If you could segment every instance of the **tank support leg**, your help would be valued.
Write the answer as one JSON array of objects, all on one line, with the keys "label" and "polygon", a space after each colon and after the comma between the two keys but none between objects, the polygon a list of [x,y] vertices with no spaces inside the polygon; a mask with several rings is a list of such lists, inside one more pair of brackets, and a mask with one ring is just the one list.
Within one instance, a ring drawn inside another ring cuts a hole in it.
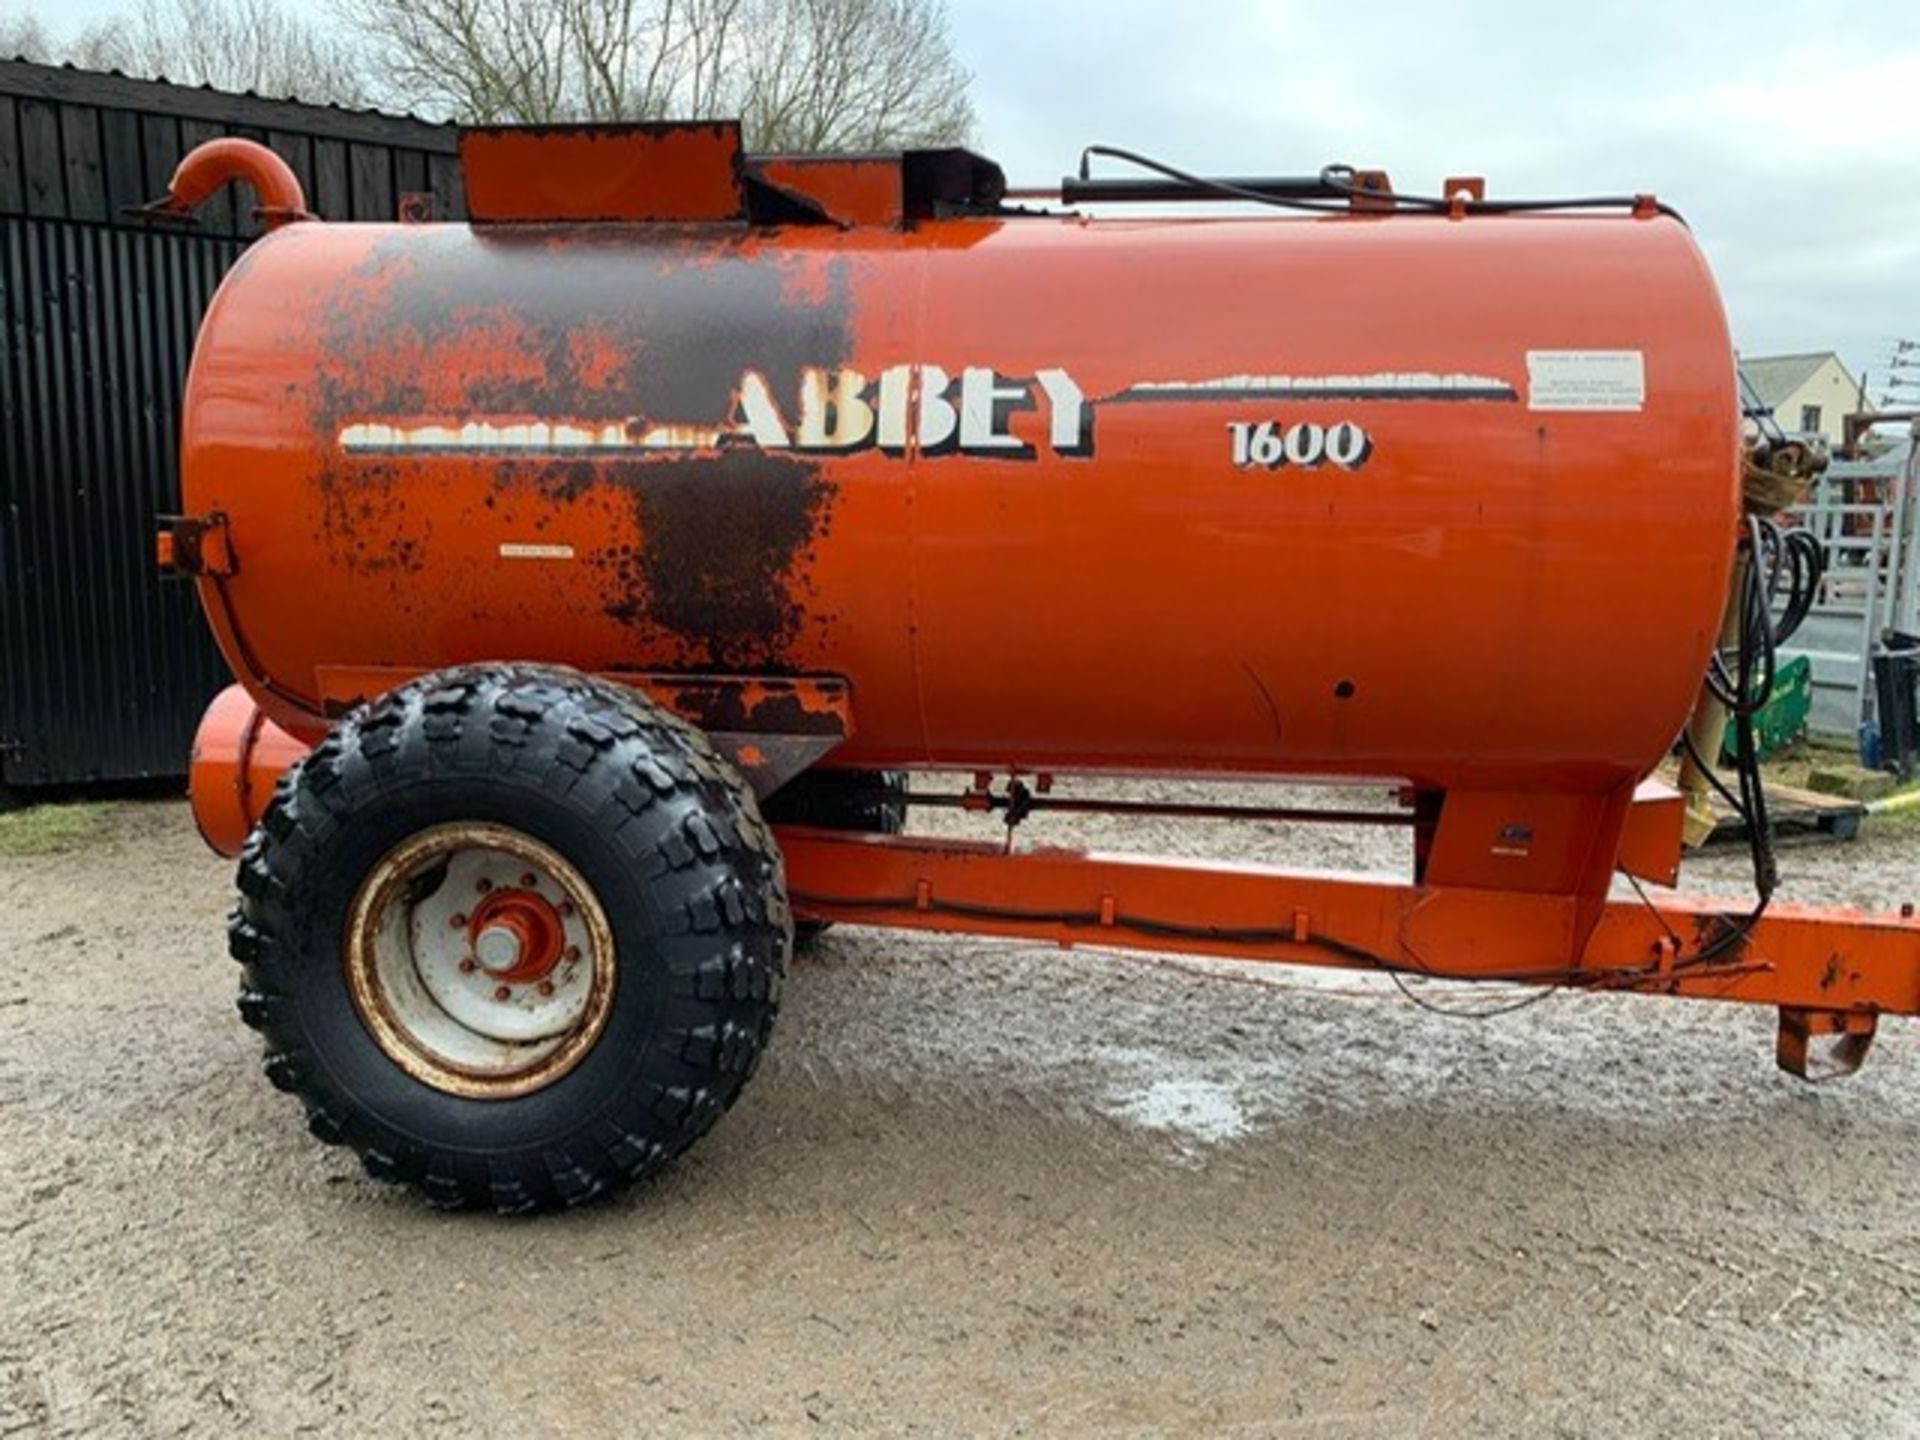
[{"label": "tank support leg", "polygon": [[[1874,1012],[1821,1011],[1797,1007],[1783,1007],[1780,1012],[1776,1058],[1781,1069],[1799,1078],[1816,1083],[1848,1076],[1859,1069],[1873,1043],[1878,1019]],[[1815,1036],[1832,1036],[1833,1042],[1822,1057],[1814,1060],[1812,1042]]]}]

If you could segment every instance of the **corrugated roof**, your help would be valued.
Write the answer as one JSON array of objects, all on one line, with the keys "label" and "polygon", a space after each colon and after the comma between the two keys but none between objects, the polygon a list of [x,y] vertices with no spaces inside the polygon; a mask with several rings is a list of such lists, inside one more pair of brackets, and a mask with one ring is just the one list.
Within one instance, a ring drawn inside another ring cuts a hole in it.
[{"label": "corrugated roof", "polygon": [[[345,116],[412,124],[436,128],[450,128],[453,122],[428,118],[409,112],[394,112],[372,107],[350,107],[331,102],[313,102],[290,96],[263,95],[252,89],[241,91],[222,89],[209,84],[191,85],[173,81],[165,77],[130,74],[119,69],[101,70],[78,66],[70,62],[52,63],[17,54],[10,57],[0,55],[0,62],[28,67],[45,72],[62,72],[81,84],[94,79],[128,83],[138,86],[152,86],[181,93],[250,100],[277,105],[288,105]],[[91,96],[74,96],[79,100],[99,101]]]},{"label": "corrugated roof", "polygon": [[1763,403],[1770,409],[1776,408],[1810,379],[1827,360],[1838,359],[1836,352],[1823,351],[1784,355],[1743,357],[1738,364]]}]

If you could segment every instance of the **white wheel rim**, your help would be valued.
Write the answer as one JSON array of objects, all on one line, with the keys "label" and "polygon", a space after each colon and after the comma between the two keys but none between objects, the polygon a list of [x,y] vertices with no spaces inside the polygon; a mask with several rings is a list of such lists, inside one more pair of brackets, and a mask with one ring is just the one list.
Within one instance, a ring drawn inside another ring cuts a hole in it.
[{"label": "white wheel rim", "polygon": [[422,831],[383,856],[363,881],[350,914],[345,964],[355,1006],[381,1049],[412,1077],[451,1093],[482,1099],[521,1095],[554,1082],[585,1057],[610,1013],[615,967],[610,927],[595,894],[571,864],[546,844],[502,825],[456,822]]}]

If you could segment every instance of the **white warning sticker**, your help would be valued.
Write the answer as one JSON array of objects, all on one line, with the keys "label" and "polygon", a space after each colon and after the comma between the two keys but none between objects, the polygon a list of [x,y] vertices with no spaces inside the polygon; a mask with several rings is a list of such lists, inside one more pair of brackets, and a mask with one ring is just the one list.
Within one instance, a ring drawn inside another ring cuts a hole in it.
[{"label": "white warning sticker", "polygon": [[499,555],[505,559],[572,560],[576,555],[571,545],[512,542],[501,542],[498,548]]},{"label": "white warning sticker", "polygon": [[1526,352],[1529,382],[1528,409],[1539,411],[1641,412],[1645,403],[1644,352],[1637,350],[1555,350]]}]

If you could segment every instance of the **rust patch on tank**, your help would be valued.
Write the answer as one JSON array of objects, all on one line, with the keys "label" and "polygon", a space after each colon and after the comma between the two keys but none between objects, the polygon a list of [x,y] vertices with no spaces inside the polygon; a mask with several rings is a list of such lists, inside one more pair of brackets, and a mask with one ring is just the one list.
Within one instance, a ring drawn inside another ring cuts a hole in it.
[{"label": "rust patch on tank", "polygon": [[347,477],[338,458],[329,458],[319,474],[320,526],[331,552],[347,569],[361,575],[401,576],[423,571],[434,528],[433,515],[410,507],[401,464],[379,461]]},{"label": "rust patch on tank", "polygon": [[726,423],[740,372],[758,369],[778,393],[793,394],[804,368],[844,364],[849,353],[850,278],[845,257],[783,253],[760,248],[731,228],[658,225],[637,232],[603,227],[524,227],[478,235],[461,226],[408,231],[377,246],[361,267],[370,289],[330,317],[325,350],[334,362],[320,378],[314,419],[333,431],[352,421],[407,416],[565,416],[604,422],[655,419],[705,426]]},{"label": "rust patch on tank", "polygon": [[[771,251],[734,228],[658,225],[644,228],[528,226],[481,234],[459,226],[414,229],[376,244],[325,327],[324,363],[306,400],[318,455],[324,538],[341,568],[404,586],[428,563],[426,532],[406,528],[457,493],[472,515],[484,515],[514,491],[535,490],[545,513],[533,528],[558,527],[575,505],[604,506],[611,491],[632,525],[601,526],[605,543],[582,554],[602,578],[603,611],[626,629],[634,661],[733,670],[782,670],[810,622],[807,557],[828,523],[834,490],[818,458],[750,452],[707,441],[738,425],[736,386],[752,370],[780,395],[795,394],[806,371],[848,363],[853,258]],[[417,456],[342,452],[343,434],[376,452],[388,426],[424,425],[518,441],[552,432],[551,417],[565,417],[567,445],[531,446],[525,455]],[[453,513],[444,529],[456,535],[465,517]]]},{"label": "rust patch on tank", "polygon": [[614,590],[605,612],[629,626],[659,627],[679,642],[675,663],[729,670],[778,668],[804,629],[809,610],[802,560],[824,529],[831,492],[817,462],[750,451],[727,451],[665,463],[633,463],[593,467],[628,491],[641,543],[634,551],[612,559]]},{"label": "rust patch on tank", "polygon": [[848,729],[847,683],[836,678],[751,678],[706,676],[654,675],[632,678],[651,697],[707,732],[843,738]]}]

